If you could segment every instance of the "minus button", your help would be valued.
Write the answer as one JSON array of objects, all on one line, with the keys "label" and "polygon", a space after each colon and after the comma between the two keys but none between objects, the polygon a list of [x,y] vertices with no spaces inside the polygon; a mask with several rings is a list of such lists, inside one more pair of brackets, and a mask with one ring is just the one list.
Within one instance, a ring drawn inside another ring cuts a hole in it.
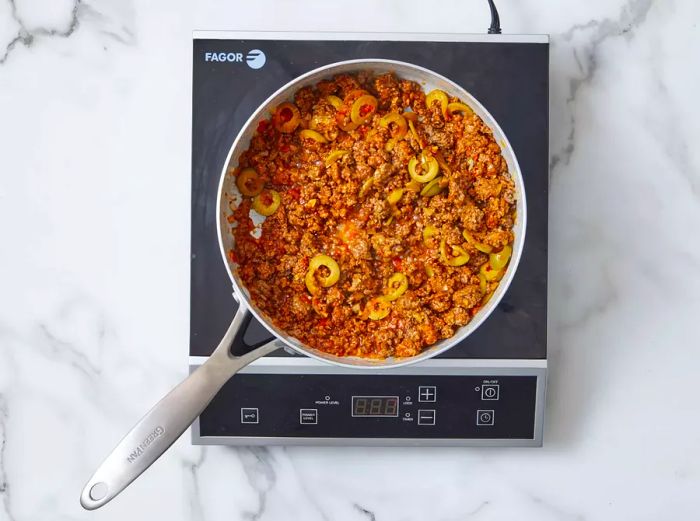
[{"label": "minus button", "polygon": [[419,409],[418,412],[418,425],[435,425],[436,419],[436,411],[433,409]]}]

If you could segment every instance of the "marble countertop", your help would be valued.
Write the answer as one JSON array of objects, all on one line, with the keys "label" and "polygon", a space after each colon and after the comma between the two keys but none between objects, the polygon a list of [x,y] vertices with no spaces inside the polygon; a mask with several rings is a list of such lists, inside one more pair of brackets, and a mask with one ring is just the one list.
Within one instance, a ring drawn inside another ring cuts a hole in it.
[{"label": "marble countertop", "polygon": [[191,31],[197,29],[483,32],[488,25],[488,10],[478,2],[357,1],[139,2],[108,0],[0,0],[0,227],[3,243],[0,265],[0,521],[101,519],[379,521],[692,519],[700,508],[700,409],[697,384],[700,371],[700,242],[696,239],[700,216],[700,106],[697,102],[700,3],[689,0],[498,1],[505,33],[551,33],[550,379],[543,449],[372,448],[193,448],[185,435],[167,456],[107,507],[90,514],[81,510],[77,500],[84,481],[130,425],[185,374],[188,335]]}]

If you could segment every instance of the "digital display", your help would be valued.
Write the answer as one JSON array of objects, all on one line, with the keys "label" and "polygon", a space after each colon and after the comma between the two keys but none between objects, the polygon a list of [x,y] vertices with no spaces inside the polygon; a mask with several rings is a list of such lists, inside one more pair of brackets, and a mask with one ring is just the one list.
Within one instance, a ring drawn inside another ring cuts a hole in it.
[{"label": "digital display", "polygon": [[352,396],[352,416],[369,417],[394,417],[398,416],[398,396]]}]

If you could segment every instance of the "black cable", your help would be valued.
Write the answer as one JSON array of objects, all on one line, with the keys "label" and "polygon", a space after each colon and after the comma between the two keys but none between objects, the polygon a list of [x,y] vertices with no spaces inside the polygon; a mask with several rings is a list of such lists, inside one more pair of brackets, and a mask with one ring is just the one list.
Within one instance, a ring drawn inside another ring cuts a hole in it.
[{"label": "black cable", "polygon": [[491,24],[488,30],[488,34],[501,34],[500,20],[498,12],[493,0],[488,0],[489,5],[491,13]]}]

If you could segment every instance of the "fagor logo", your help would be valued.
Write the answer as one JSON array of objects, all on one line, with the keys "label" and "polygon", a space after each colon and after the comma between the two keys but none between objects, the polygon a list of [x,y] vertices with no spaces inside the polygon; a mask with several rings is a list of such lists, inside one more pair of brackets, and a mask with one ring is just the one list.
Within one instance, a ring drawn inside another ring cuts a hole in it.
[{"label": "fagor logo", "polygon": [[[204,52],[204,58],[206,62],[222,62],[241,63],[244,61],[244,57],[243,53],[235,52]],[[266,62],[266,57],[263,51],[258,49],[250,50],[245,57],[245,61],[250,68],[255,69],[260,69]]]},{"label": "fagor logo", "polygon": [[257,49],[253,49],[248,53],[246,57],[246,61],[249,67],[253,69],[259,69],[264,66],[266,61],[266,57],[263,51]]}]

